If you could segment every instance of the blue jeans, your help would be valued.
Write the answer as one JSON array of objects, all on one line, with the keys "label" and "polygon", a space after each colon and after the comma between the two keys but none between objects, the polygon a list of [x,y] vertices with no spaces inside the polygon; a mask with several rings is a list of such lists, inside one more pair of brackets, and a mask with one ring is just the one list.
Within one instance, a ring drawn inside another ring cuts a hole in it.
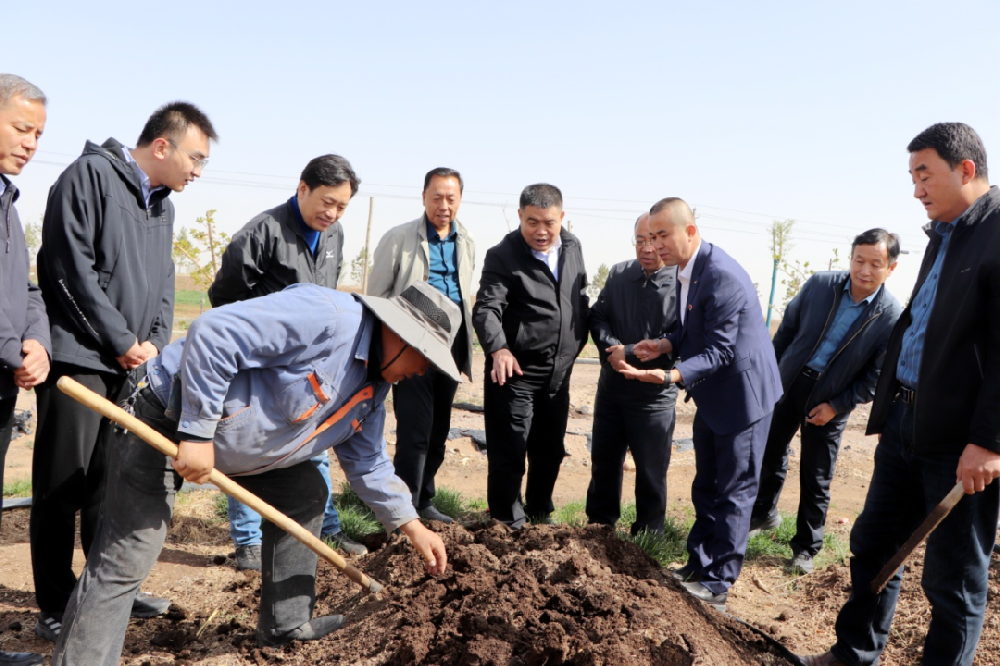
[{"label": "blue jeans", "polygon": [[[889,408],[888,419],[875,453],[875,466],[865,505],[850,535],[852,594],[840,612],[836,625],[838,639],[832,650],[838,659],[852,666],[872,665],[884,649],[898,598],[903,567],[878,596],[870,590],[871,581],[928,514],[954,487],[960,454],[923,454],[913,451],[914,416],[912,407],[897,399]],[[982,492],[965,496],[927,539],[922,587],[931,605],[931,620],[925,637],[923,665],[971,666],[983,624],[987,593],[987,573],[997,528],[997,517],[1000,506],[1000,484],[993,482]]]},{"label": "blue jeans", "polygon": [[[262,540],[261,523],[262,519],[259,514],[232,497],[227,495],[231,539],[238,546],[261,544]],[[332,483],[330,479],[330,472],[328,452],[324,451],[311,459],[326,481],[328,494],[321,534],[326,536],[342,531],[338,513],[333,501]]]}]

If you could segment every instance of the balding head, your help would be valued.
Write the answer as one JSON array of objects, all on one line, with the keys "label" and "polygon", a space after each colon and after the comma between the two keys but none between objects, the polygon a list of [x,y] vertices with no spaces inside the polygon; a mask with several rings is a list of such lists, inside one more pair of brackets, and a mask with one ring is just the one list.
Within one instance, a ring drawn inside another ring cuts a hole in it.
[{"label": "balding head", "polygon": [[693,212],[689,206],[683,199],[676,197],[666,197],[655,203],[650,210],[650,215],[654,215],[663,211],[669,211],[671,222],[678,225],[696,225]]},{"label": "balding head", "polygon": [[664,264],[668,266],[679,266],[682,270],[693,255],[700,243],[700,237],[692,210],[684,200],[676,197],[669,197],[660,200],[650,208],[649,227],[654,246]]}]

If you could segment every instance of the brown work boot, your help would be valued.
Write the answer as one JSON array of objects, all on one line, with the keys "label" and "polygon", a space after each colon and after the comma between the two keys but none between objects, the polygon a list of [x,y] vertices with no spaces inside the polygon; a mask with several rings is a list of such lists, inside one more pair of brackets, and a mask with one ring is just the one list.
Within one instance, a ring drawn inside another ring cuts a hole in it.
[{"label": "brown work boot", "polygon": [[804,666],[848,666],[836,658],[830,650],[824,653],[817,655],[797,655]]}]

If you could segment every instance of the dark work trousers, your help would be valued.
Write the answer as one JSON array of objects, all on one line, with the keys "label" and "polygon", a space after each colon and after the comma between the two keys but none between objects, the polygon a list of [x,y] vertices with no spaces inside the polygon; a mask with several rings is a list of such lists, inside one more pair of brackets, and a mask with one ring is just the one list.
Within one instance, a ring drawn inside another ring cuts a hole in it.
[{"label": "dark work trousers", "polygon": [[816,382],[815,378],[800,374],[776,407],[764,454],[758,495],[753,512],[753,519],[763,519],[777,513],[777,505],[787,474],[789,445],[797,430],[801,434],[800,473],[800,497],[795,535],[790,544],[794,553],[805,553],[812,558],[822,549],[826,515],[830,500],[830,488],[843,431],[851,413],[837,415],[822,427],[806,423],[808,399]]},{"label": "dark work trousers", "polygon": [[[565,451],[564,442],[569,406],[569,372],[555,390],[550,390],[551,373],[547,375],[535,368],[525,369],[525,376],[514,375],[501,386],[493,382],[490,376],[492,364],[488,357],[485,372],[484,406],[488,464],[487,501],[491,517],[517,529],[524,526],[526,519],[547,519],[553,510],[552,494]],[[527,455],[527,480],[523,505],[520,491],[525,472],[525,455]]]},{"label": "dark work trousers", "polygon": [[696,413],[693,428],[696,474],[692,484],[692,500],[696,516],[687,540],[688,562],[703,585],[714,594],[726,592],[736,580],[741,570],[748,540],[751,511],[756,497],[762,457],[773,413],[770,412],[756,422],[736,432],[722,434],[713,432],[700,414]]},{"label": "dark work trousers", "polygon": [[75,513],[80,510],[82,547],[86,555],[97,533],[104,488],[107,452],[113,440],[113,425],[96,412],[57,389],[56,380],[67,375],[92,391],[116,403],[125,397],[128,381],[124,375],[100,372],[62,363],[54,363],[47,381],[37,387],[38,426],[33,453],[32,476],[32,506],[29,529],[32,564],[36,597],[40,610],[51,613],[63,613],[76,581],[72,561],[75,542]]},{"label": "dark work trousers", "polygon": [[[100,528],[93,545],[94,550],[67,607],[52,665],[84,664],[88,666],[110,666],[119,664],[135,594],[159,558],[171,519],[175,494],[184,481],[173,469],[170,459],[139,439],[134,433],[119,431],[109,444],[108,465],[114,482],[106,485]],[[268,521],[263,521],[262,570],[257,635],[273,641],[310,620],[314,608],[317,555],[296,539]],[[321,473],[311,460],[286,468],[274,469],[258,475],[236,477],[232,480],[254,493],[316,536],[320,533],[328,491]],[[176,420],[165,416],[162,404],[148,387],[139,393],[135,402],[135,416],[164,435],[175,440]]]},{"label": "dark work trousers", "polygon": [[414,376],[393,386],[393,406],[397,422],[396,452],[393,460],[397,475],[407,484],[413,496],[413,504],[419,511],[429,506],[436,492],[435,477],[444,459],[446,442],[450,429],[452,404],[458,384],[448,376],[432,367],[422,376]]},{"label": "dark work trousers", "polygon": [[[436,494],[435,477],[444,459],[447,439],[450,429],[452,405],[458,384],[447,375],[430,366],[423,376],[414,376],[393,386],[393,407],[397,423],[397,438],[394,465],[397,474],[408,486],[412,494],[414,507],[419,510],[427,508]],[[452,347],[453,356],[459,368],[463,366],[467,348],[464,323]]]},{"label": "dark work trousers", "polygon": [[14,423],[14,413],[17,397],[16,396],[0,400],[0,488],[2,488],[4,477],[5,459],[8,451],[12,436]]},{"label": "dark work trousers", "polygon": [[592,474],[587,494],[586,510],[589,522],[614,525],[620,517],[624,462],[627,450],[631,450],[635,466],[636,519],[630,528],[633,536],[642,530],[663,533],[667,495],[667,477],[675,420],[674,408],[677,391],[672,385],[658,385],[626,379],[605,362],[602,367],[596,396],[591,450]]},{"label": "dark work trousers", "polygon": [[[888,638],[905,567],[900,568],[879,595],[871,591],[871,581],[954,486],[962,448],[947,454],[922,454],[914,448],[914,407],[896,399],[889,407],[887,418],[874,454],[874,469],[863,509],[850,533],[851,595],[840,611],[836,623],[837,642],[831,650],[837,659],[850,666],[876,664]],[[920,662],[925,666],[972,666],[984,621],[989,590],[990,566],[1000,504],[1000,482],[993,480],[983,491],[964,496],[927,538],[921,586],[932,608]]]}]

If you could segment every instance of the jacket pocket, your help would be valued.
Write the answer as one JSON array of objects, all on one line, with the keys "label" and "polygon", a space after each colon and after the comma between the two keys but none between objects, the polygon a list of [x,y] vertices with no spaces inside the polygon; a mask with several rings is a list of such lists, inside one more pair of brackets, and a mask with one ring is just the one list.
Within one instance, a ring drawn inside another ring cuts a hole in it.
[{"label": "jacket pocket", "polygon": [[321,374],[314,370],[306,376],[290,384],[276,396],[276,405],[282,417],[290,424],[300,424],[313,418],[323,405],[330,401],[330,395],[334,395],[329,381]]}]

